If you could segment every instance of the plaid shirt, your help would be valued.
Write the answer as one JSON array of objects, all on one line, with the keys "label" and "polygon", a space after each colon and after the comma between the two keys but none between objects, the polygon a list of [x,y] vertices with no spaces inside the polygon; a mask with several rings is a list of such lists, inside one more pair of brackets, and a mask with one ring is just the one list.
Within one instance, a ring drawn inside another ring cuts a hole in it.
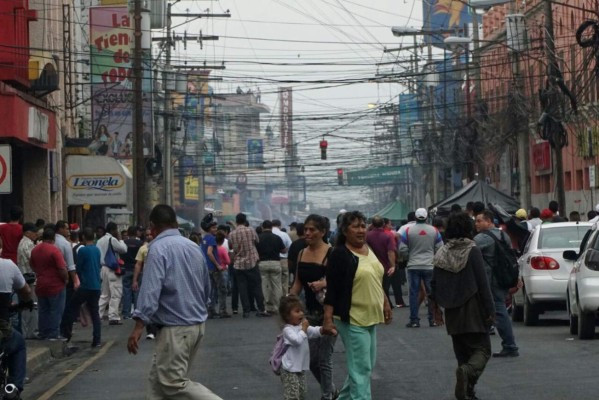
[{"label": "plaid shirt", "polygon": [[229,244],[234,254],[234,263],[233,265],[235,269],[244,270],[248,270],[256,266],[259,259],[259,256],[256,247],[256,245],[259,241],[257,234],[253,229],[243,226],[238,226],[229,236]]}]

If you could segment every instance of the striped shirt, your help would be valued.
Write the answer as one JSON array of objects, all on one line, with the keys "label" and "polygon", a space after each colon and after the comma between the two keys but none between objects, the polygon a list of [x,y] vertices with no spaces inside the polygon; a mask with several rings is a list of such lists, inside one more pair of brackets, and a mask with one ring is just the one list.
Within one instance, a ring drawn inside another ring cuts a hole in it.
[{"label": "striped shirt", "polygon": [[234,254],[234,263],[233,265],[235,269],[246,270],[253,268],[259,260],[259,256],[257,250],[256,245],[259,241],[257,234],[254,229],[244,226],[238,226],[229,236],[229,244]]},{"label": "striped shirt", "polygon": [[200,249],[196,244],[182,236],[177,229],[167,229],[159,234],[148,246],[148,252],[144,268],[144,275],[133,317],[141,319],[145,324],[151,323],[167,326],[187,326],[202,323],[207,319],[207,305],[209,300],[210,288],[209,275],[205,259]]}]

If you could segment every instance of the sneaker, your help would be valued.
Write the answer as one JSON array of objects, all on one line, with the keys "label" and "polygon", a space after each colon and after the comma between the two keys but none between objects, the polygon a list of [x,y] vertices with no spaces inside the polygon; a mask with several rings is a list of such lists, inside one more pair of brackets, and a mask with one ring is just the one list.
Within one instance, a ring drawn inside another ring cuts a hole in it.
[{"label": "sneaker", "polygon": [[419,322],[417,322],[413,321],[415,322],[410,322],[405,326],[408,328],[419,328],[420,326]]},{"label": "sneaker", "polygon": [[495,335],[496,333],[495,328],[496,327],[492,325],[489,329],[489,335]]},{"label": "sneaker", "polygon": [[120,320],[110,320],[109,323],[109,325],[123,325],[123,322]]},{"label": "sneaker", "polygon": [[261,312],[257,312],[256,315],[258,317],[269,317],[272,315],[265,311],[259,311]]},{"label": "sneaker", "polygon": [[97,348],[95,349],[100,348],[103,346],[103,343],[99,342],[97,343],[92,343],[91,347],[92,349]]},{"label": "sneaker", "polygon": [[494,353],[491,355],[495,358],[500,358],[517,357],[520,355],[519,354],[518,350],[515,350],[503,349],[499,352]]},{"label": "sneaker", "polygon": [[406,304],[399,304],[395,305],[395,308],[405,308],[406,306]]},{"label": "sneaker", "polygon": [[68,339],[64,337],[59,335],[60,336],[49,338],[47,339],[50,341],[60,341],[67,342],[68,340]]},{"label": "sneaker", "polygon": [[462,365],[456,369],[456,376],[455,397],[459,400],[467,400],[468,379],[468,375],[466,371]]},{"label": "sneaker", "polygon": [[146,339],[149,340],[153,340],[155,339],[155,335],[151,333],[150,333],[146,335]]},{"label": "sneaker", "polygon": [[432,327],[437,327],[440,326],[436,323],[438,322],[433,321],[429,321],[429,326]]},{"label": "sneaker", "polygon": [[238,310],[233,310],[232,313],[234,314],[238,314]]}]

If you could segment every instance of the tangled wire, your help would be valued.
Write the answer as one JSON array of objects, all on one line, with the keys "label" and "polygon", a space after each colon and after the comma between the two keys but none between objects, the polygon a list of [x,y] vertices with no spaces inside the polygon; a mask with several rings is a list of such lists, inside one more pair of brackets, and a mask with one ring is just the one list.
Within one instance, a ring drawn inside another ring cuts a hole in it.
[{"label": "tangled wire", "polygon": [[[595,59],[595,63],[594,72],[596,76],[599,76],[599,22],[594,20],[587,20],[581,24],[577,30],[576,35],[576,40],[580,47],[585,48],[592,47],[593,55]],[[590,29],[591,34],[587,34]]]}]

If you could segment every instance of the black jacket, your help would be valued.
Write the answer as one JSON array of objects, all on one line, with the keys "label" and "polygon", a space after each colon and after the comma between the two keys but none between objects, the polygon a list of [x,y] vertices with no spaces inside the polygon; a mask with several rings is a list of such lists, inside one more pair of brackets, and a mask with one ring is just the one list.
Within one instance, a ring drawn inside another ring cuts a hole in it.
[{"label": "black jacket", "polygon": [[352,299],[352,295],[353,281],[358,267],[359,259],[344,245],[335,247],[329,256],[326,270],[327,288],[324,304],[333,306],[333,315],[338,317],[343,321],[349,323],[350,319],[350,311]]}]

